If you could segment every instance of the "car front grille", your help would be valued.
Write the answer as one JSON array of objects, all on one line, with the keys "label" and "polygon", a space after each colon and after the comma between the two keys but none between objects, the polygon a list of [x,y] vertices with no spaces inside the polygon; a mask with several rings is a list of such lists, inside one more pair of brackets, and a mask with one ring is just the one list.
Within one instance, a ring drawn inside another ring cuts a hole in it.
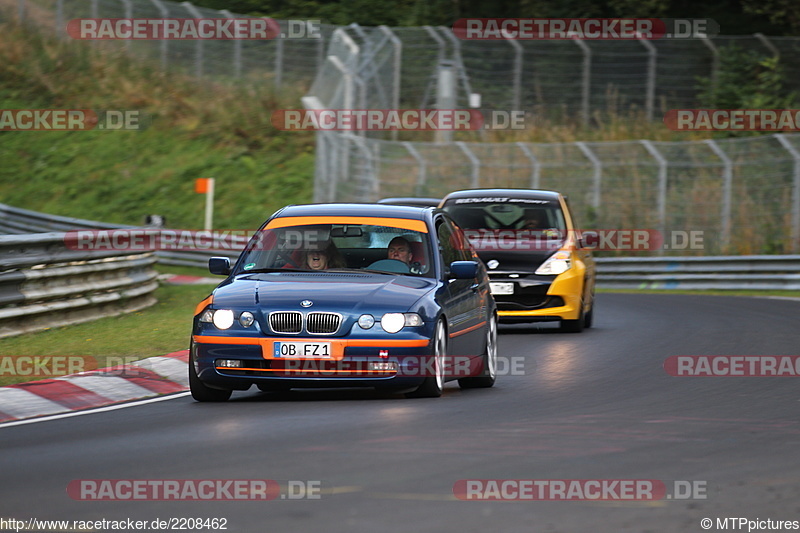
[{"label": "car front grille", "polygon": [[341,321],[341,315],[335,313],[325,312],[312,312],[307,315],[306,326],[307,332],[311,334],[333,334],[338,331]]},{"label": "car front grille", "polygon": [[[326,335],[331,335],[337,333],[342,321],[342,317],[339,313],[325,312],[310,312],[305,317],[305,329],[307,334]],[[298,311],[277,311],[269,314],[269,325],[272,332],[280,334],[300,334],[303,330],[304,317],[302,313]]]},{"label": "car front grille", "polygon": [[269,316],[269,324],[272,331],[276,333],[291,334],[299,334],[302,330],[302,313],[295,311],[283,311],[281,312],[272,312]]}]

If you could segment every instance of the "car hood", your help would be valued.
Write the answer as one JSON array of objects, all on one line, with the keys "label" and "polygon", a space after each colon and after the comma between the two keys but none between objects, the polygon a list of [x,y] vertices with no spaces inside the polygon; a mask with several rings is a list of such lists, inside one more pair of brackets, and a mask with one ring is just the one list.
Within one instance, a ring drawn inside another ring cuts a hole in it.
[{"label": "car hood", "polygon": [[283,273],[258,273],[241,275],[214,290],[214,306],[220,308],[230,307],[240,309],[249,307],[260,308],[266,311],[279,310],[301,310],[300,301],[308,300],[313,303],[307,310],[347,313],[388,312],[405,312],[427,292],[436,287],[436,281],[432,279],[398,275],[383,275],[352,273],[315,273],[287,272]]}]

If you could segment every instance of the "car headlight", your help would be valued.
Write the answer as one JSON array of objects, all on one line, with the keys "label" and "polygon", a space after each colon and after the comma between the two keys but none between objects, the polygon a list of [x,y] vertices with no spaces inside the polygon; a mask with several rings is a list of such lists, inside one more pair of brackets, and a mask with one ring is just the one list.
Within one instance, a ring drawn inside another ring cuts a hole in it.
[{"label": "car headlight", "polygon": [[423,320],[417,313],[385,313],[381,320],[381,325],[384,330],[389,333],[397,333],[404,327],[414,327],[423,325]]},{"label": "car headlight", "polygon": [[225,330],[231,327],[234,321],[234,314],[232,310],[224,309],[215,310],[207,309],[200,315],[199,322],[212,323],[219,329]]},{"label": "car headlight", "polygon": [[570,252],[564,251],[558,251],[546,260],[534,273],[538,275],[557,275],[562,273],[571,268],[571,256]]},{"label": "car headlight", "polygon": [[240,324],[244,327],[249,327],[254,323],[255,319],[254,314],[248,311],[245,311],[240,314],[239,320]]},{"label": "car headlight", "polygon": [[373,327],[375,323],[375,320],[373,316],[369,314],[364,314],[359,317],[358,321],[358,325],[363,329],[369,329]]}]

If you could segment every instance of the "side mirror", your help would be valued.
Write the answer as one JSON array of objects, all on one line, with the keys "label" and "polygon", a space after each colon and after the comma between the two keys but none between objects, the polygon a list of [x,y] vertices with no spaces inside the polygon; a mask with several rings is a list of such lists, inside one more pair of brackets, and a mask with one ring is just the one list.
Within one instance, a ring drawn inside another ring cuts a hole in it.
[{"label": "side mirror", "polygon": [[455,261],[450,264],[450,277],[456,279],[473,279],[477,276],[478,270],[478,263],[475,261]]},{"label": "side mirror", "polygon": [[230,261],[229,257],[213,257],[209,259],[208,266],[209,270],[212,274],[219,275],[229,275],[231,270]]}]

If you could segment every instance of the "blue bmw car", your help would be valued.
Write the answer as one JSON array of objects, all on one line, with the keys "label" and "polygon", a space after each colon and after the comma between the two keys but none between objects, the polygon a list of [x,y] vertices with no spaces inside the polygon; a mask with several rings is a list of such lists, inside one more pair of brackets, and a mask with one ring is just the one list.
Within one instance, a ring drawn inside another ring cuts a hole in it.
[{"label": "blue bmw car", "polygon": [[439,209],[384,205],[345,204],[289,205],[276,213],[256,232],[233,267],[227,258],[212,258],[208,264],[211,273],[228,276],[195,310],[189,371],[191,393],[196,401],[226,401],[234,390],[248,390],[253,384],[263,391],[287,390],[292,388],[367,387],[402,392],[411,397],[440,397],[446,381],[457,380],[462,388],[490,387],[495,383],[497,359],[497,314],[485,268],[459,227],[448,215]]}]

